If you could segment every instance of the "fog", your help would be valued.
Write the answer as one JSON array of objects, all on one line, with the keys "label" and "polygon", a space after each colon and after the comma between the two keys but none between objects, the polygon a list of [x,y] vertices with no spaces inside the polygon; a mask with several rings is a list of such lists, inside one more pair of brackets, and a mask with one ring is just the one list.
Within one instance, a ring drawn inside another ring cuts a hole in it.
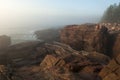
[{"label": "fog", "polygon": [[[103,12],[103,10],[98,6],[102,6],[101,5],[97,6],[99,8],[95,8],[97,2],[93,3],[85,3],[88,1],[82,1],[82,4],[81,1],[71,1],[73,0],[68,1],[64,1],[64,0],[59,1],[51,0],[53,1],[45,0],[11,0],[13,1],[7,0],[0,0],[0,35],[7,34],[7,35],[15,33],[27,33],[32,32],[39,29],[44,29],[54,27],[62,27],[66,25],[74,24],[89,23],[95,23],[99,21],[101,16]],[[90,9],[93,8],[95,9]]]},{"label": "fog", "polygon": [[[114,2],[112,1],[107,1],[105,2],[104,0],[98,1],[92,1],[86,0],[82,1],[74,0],[76,1],[68,0],[70,1],[59,0],[61,1],[55,0],[33,0],[11,0],[13,1],[7,0],[0,0],[0,35],[7,35],[12,37],[13,38],[17,37],[15,35],[20,36],[19,39],[22,36],[28,35],[27,36],[32,34],[33,36],[34,31],[39,30],[41,30],[49,28],[54,28],[63,27],[66,25],[74,24],[91,23],[98,23],[105,10],[108,6],[110,4]],[[104,2],[104,6],[103,4]]]},{"label": "fog", "polygon": [[46,19],[48,18],[41,18],[43,19],[42,21],[40,17],[40,19],[36,19],[32,18],[25,21],[25,19],[22,20],[24,21],[18,21],[14,20],[16,21],[3,22],[7,24],[1,24],[0,27],[0,34],[6,34],[19,33],[23,32],[25,33],[34,31],[40,29],[40,30],[43,29],[55,27],[64,27],[66,25],[74,24],[89,23],[96,23],[98,22],[100,18],[95,17],[94,19],[93,17],[89,18],[91,17],[87,18],[72,17],[65,17],[61,18],[52,18]]}]

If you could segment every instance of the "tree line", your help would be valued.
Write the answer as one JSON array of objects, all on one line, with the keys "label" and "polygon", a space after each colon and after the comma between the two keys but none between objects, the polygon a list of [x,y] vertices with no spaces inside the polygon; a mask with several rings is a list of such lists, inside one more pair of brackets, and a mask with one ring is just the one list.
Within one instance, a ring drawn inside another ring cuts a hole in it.
[{"label": "tree line", "polygon": [[114,4],[109,6],[103,15],[102,20],[101,18],[101,22],[109,23],[107,22],[112,23],[120,23],[120,3],[118,4]]}]

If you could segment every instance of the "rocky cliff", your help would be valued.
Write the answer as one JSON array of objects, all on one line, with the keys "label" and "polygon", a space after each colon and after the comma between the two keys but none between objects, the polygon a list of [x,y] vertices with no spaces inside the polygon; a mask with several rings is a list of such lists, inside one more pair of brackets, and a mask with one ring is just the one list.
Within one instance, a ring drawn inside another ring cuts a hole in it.
[{"label": "rocky cliff", "polygon": [[[119,30],[110,30],[104,26],[102,24],[102,26],[95,24],[86,24],[82,25],[70,25],[61,30],[60,38],[62,43],[58,42],[53,42],[52,38],[50,42],[48,38],[45,42],[35,41],[25,42],[13,45],[8,46],[4,49],[0,50],[0,80],[120,80],[120,53],[119,55],[120,49],[119,41],[120,37],[120,33]],[[107,57],[109,56],[113,56],[114,54],[114,57]],[[47,41],[48,39],[48,43],[46,43]]]},{"label": "rocky cliff", "polygon": [[120,31],[114,31],[116,32],[112,32],[110,38],[111,36],[111,41],[110,42],[112,46],[111,45],[112,55],[110,56],[117,57],[120,53]]},{"label": "rocky cliff", "polygon": [[120,31],[118,29],[112,30],[110,27],[110,29],[103,25],[99,24],[84,24],[82,25],[71,25],[67,26],[63,29],[61,31],[60,38],[62,43],[64,43],[70,45],[73,49],[80,50],[84,50],[89,52],[91,51],[95,51],[106,54],[106,55],[111,56],[117,56],[119,53],[120,52],[119,39],[120,35],[119,37]]}]

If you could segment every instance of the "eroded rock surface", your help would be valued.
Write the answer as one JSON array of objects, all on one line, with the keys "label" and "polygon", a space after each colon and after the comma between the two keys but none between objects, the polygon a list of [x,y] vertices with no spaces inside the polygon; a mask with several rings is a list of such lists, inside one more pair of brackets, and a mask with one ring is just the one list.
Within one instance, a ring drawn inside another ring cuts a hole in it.
[{"label": "eroded rock surface", "polygon": [[120,80],[120,55],[116,58],[112,59],[108,65],[104,68],[102,70],[99,74],[103,80]]},{"label": "eroded rock surface", "polygon": [[113,54],[110,56],[117,57],[120,53],[120,31],[112,33],[112,37],[111,35],[112,39],[113,40],[115,41],[111,44],[113,44],[112,51]]},{"label": "eroded rock surface", "polygon": [[61,31],[60,38],[62,43],[64,43],[70,45],[73,49],[77,50],[81,51],[79,50],[84,50],[89,52],[94,51],[96,51],[102,53],[111,57],[117,57],[115,56],[119,55],[120,51],[120,43],[119,45],[120,37],[120,30],[117,28],[114,29],[116,30],[112,30],[112,24],[111,26],[109,25],[110,26],[103,24],[105,25],[97,24],[85,24],[81,25],[71,25],[67,26],[63,29]]},{"label": "eroded rock surface", "polygon": [[[119,75],[120,71],[120,61],[119,48],[120,50],[119,43],[120,36],[119,35],[119,31],[116,32],[108,30],[105,26],[99,26],[95,24],[86,24],[84,25],[73,25],[65,27],[61,32],[61,41],[64,43],[54,42],[52,43],[53,40],[51,39],[50,43],[46,43],[37,41],[27,42],[12,45],[6,48],[5,51],[0,52],[0,80],[28,80],[118,80],[120,79]],[[115,55],[115,57],[111,60],[107,55],[111,56]],[[4,72],[6,76],[3,75]],[[8,64],[10,64],[10,67],[9,66]]]},{"label": "eroded rock surface", "polygon": [[[95,52],[77,51],[73,49],[69,46],[65,44],[56,42],[50,44],[46,43],[32,42],[31,45],[29,41],[29,43],[26,43],[26,45],[20,44],[19,44],[18,43],[15,48],[15,45],[8,49],[9,53],[11,51],[11,55],[9,56],[13,55],[12,52],[16,51],[15,52],[26,49],[29,52],[24,52],[25,55],[21,56],[12,57],[9,59],[13,59],[11,61],[14,66],[12,66],[12,70],[13,69],[16,71],[12,72],[12,79],[15,80],[52,80],[100,80],[100,78],[98,75],[98,74],[103,67],[109,63],[110,58],[100,53]],[[34,53],[28,49],[28,48],[32,49],[34,52]],[[18,54],[22,54],[23,54],[21,51],[21,53]],[[18,55],[17,52],[16,55]],[[30,54],[33,53],[32,55]],[[18,47],[17,46],[18,45],[19,45]],[[19,46],[21,45],[21,47]],[[15,53],[13,54],[15,55]]]},{"label": "eroded rock surface", "polygon": [[[60,43],[54,43],[53,45],[49,44],[49,48],[47,44],[47,46],[46,50],[47,50],[49,54],[45,56],[44,60],[41,62],[40,67],[40,71],[43,72],[45,78],[49,80],[51,79],[56,80],[56,79],[61,80],[100,80],[100,79],[97,75],[103,67],[103,66],[107,65],[108,61],[109,63],[110,58],[102,54],[94,52],[89,53],[89,52],[84,53],[84,51],[82,52],[76,51],[72,49],[72,51],[69,46],[67,49],[65,45],[65,47],[61,44]],[[59,44],[60,44],[60,45],[57,45]],[[57,46],[56,48],[55,46],[56,46]],[[59,47],[58,49],[58,47],[59,46]]]},{"label": "eroded rock surface", "polygon": [[109,33],[107,32],[107,28],[103,26],[99,29],[96,29],[96,26],[98,25],[93,24],[89,25],[85,24],[86,25],[77,25],[69,26],[65,27],[62,31],[61,29],[61,42],[65,43],[69,45],[73,48],[77,50],[93,51],[95,51],[103,53],[107,53],[107,49],[108,45],[107,47],[108,43]]}]

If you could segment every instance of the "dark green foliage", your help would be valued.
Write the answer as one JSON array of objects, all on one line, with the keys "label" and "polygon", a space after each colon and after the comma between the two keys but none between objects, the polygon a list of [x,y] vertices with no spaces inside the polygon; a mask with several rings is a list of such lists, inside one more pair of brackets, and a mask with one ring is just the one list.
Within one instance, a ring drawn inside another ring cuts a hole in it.
[{"label": "dark green foliage", "polygon": [[114,23],[120,23],[120,2],[117,6],[117,4],[110,5],[105,12],[101,20],[101,22],[105,22]]}]

